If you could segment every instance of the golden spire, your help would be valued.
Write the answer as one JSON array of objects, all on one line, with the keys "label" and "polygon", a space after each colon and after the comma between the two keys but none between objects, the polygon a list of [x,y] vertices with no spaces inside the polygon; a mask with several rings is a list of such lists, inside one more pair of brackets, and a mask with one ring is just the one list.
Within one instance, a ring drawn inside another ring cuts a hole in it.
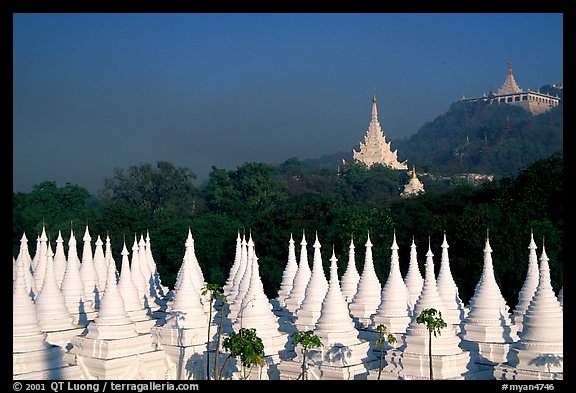
[{"label": "golden spire", "polygon": [[415,166],[413,166],[412,173],[412,179],[416,179],[417,177],[416,178]]}]

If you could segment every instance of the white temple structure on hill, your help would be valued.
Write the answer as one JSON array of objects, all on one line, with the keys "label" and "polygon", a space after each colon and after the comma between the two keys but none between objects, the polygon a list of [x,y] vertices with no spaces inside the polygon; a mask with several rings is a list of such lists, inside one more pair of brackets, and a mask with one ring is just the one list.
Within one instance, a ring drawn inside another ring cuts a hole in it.
[{"label": "white temple structure on hill", "polygon": [[364,142],[360,142],[360,151],[353,150],[353,156],[355,160],[362,162],[369,167],[375,164],[382,164],[396,170],[407,170],[406,162],[399,162],[397,158],[397,151],[391,151],[390,142],[386,142],[386,138],[383,131],[378,118],[378,112],[377,108],[376,95],[374,94],[372,102],[372,115],[369,127],[364,138]]},{"label": "white temple structure on hill", "polygon": [[[443,239],[441,265],[436,278],[430,243],[427,251],[424,280],[419,270],[413,241],[409,272],[403,281],[399,268],[398,245],[394,234],[389,276],[382,288],[374,269],[371,240],[367,238],[365,260],[362,275],[356,271],[353,243],[333,247],[328,281],[323,269],[319,238],[315,237],[313,267],[309,267],[306,240],[303,234],[298,264],[295,244],[290,234],[286,252],[287,260],[277,296],[270,299],[264,291],[254,237],[238,234],[234,259],[223,287],[227,302],[210,304],[209,294],[202,294],[207,285],[202,270],[204,263],[196,258],[191,230],[182,248],[184,253],[173,289],[163,286],[151,253],[149,235],[135,237],[131,254],[124,242],[118,271],[107,235],[105,250],[99,234],[93,244],[85,228],[82,261],[78,258],[74,231],[70,232],[68,254],[63,254],[61,234],[55,240],[55,254],[48,232],[38,236],[35,259],[30,257],[26,234],[22,235],[18,256],[13,259],[13,379],[70,380],[165,380],[243,379],[292,380],[298,379],[327,380],[375,379],[380,370],[379,358],[382,354],[382,379],[428,379],[431,360],[435,379],[563,380],[563,288],[557,288],[558,298],[551,285],[549,260],[543,245],[539,267],[535,258],[536,247],[531,237],[526,279],[513,315],[502,297],[494,275],[490,244],[486,237],[483,270],[470,303],[464,306],[450,270],[446,235]],[[254,328],[264,347],[263,363],[249,370],[221,344],[242,328]],[[416,318],[427,308],[436,308],[448,324],[432,342],[432,357],[429,356],[429,331]],[[293,332],[309,330],[320,339],[322,346],[310,349],[304,359],[301,345],[294,347]],[[374,334],[379,323],[397,338],[396,344],[376,348]],[[347,249],[348,266],[340,281],[335,249]],[[96,289],[98,296],[93,302],[86,287]],[[346,279],[349,293],[343,293]],[[105,282],[101,281],[105,267]]]}]

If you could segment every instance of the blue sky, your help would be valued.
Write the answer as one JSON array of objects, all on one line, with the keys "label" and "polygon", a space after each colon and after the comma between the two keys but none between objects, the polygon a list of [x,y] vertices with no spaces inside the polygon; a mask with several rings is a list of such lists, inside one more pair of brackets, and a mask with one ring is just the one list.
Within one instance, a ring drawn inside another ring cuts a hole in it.
[{"label": "blue sky", "polygon": [[233,169],[247,161],[280,163],[293,156],[304,159],[355,149],[369,126],[372,94],[376,91],[380,121],[388,140],[394,141],[411,135],[463,96],[473,97],[498,89],[504,80],[508,61],[512,61],[516,81],[524,90],[563,80],[563,15],[558,13],[419,13],[398,14],[376,13],[171,14],[89,13],[17,13],[13,15],[13,192],[30,192],[33,185],[52,179],[61,187],[67,182],[79,185],[94,193],[100,189],[104,178],[113,176],[113,169],[163,160],[192,169],[201,181],[206,179],[212,166]]}]

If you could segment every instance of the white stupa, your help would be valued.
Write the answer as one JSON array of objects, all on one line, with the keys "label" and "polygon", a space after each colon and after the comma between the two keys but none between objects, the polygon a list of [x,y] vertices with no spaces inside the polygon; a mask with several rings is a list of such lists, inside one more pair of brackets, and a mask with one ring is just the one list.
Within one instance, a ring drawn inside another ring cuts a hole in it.
[{"label": "white stupa", "polygon": [[140,267],[141,262],[144,263],[148,263],[145,261],[140,261],[139,245],[138,244],[137,237],[135,234],[134,239],[132,247],[131,266],[130,268],[133,282],[136,287],[138,291],[139,296],[145,308],[148,312],[150,316],[156,309],[154,302],[154,299],[150,296],[149,289],[149,283],[142,273],[142,269]]},{"label": "white stupa", "polygon": [[229,311],[228,318],[233,321],[237,318],[239,312],[244,298],[248,290],[251,276],[252,272],[251,265],[255,250],[254,242],[250,233],[249,238],[247,245],[247,258],[246,267],[243,272],[242,276],[238,284],[238,289],[234,298],[229,304]]},{"label": "white stupa", "polygon": [[95,247],[93,259],[93,264],[97,274],[98,279],[97,284],[98,289],[100,294],[105,290],[107,274],[107,269],[108,265],[106,261],[104,250],[103,246],[104,244],[99,234],[95,243]]},{"label": "white stupa", "polygon": [[286,305],[285,301],[288,296],[289,295],[293,285],[294,278],[298,270],[298,265],[296,259],[295,243],[291,233],[289,243],[288,258],[287,263],[282,275],[282,279],[278,293],[277,300],[280,307],[284,308]]},{"label": "white stupa", "polygon": [[32,273],[32,259],[29,253],[28,245],[28,241],[25,234],[24,232],[20,241],[20,246],[19,253],[15,262],[22,261],[25,284],[27,292],[32,300],[36,295],[37,291]]},{"label": "white stupa", "polygon": [[448,250],[449,246],[446,239],[446,234],[444,234],[443,242],[441,246],[442,248],[441,263],[439,273],[437,279],[437,285],[438,291],[448,308],[448,315],[458,334],[462,333],[462,326],[465,316],[465,308],[463,303],[459,296],[459,290],[453,278],[450,267]]},{"label": "white stupa", "polygon": [[96,314],[92,304],[87,298],[83,279],[80,273],[80,261],[77,254],[77,245],[73,230],[71,228],[71,233],[68,245],[68,250],[66,270],[64,276],[61,286],[62,293],[66,300],[66,304],[75,324],[87,326],[89,321],[93,320]]},{"label": "white stupa", "polygon": [[[104,254],[107,267],[113,262],[112,252],[111,247],[111,243],[110,238],[108,232],[107,234],[105,243],[105,247]],[[119,273],[115,266],[114,266],[116,278],[118,282],[119,277]]]},{"label": "white stupa", "polygon": [[452,325],[448,316],[448,308],[441,297],[438,291],[435,278],[433,256],[430,246],[426,255],[425,279],[422,291],[415,305],[413,315],[404,337],[403,344],[397,349],[389,350],[385,357],[388,365],[384,368],[385,378],[413,379],[418,380],[429,379],[429,332],[426,325],[417,323],[417,319],[424,310],[433,308],[441,314],[435,315],[441,317],[448,325],[435,338],[432,334],[432,360],[434,379],[463,379],[478,371],[471,359],[470,353],[461,349],[459,345],[461,341]]},{"label": "white stupa", "polygon": [[305,331],[313,329],[320,315],[323,301],[328,288],[328,283],[323,269],[321,253],[320,250],[321,246],[316,233],[314,246],[313,267],[311,276],[308,282],[302,302],[295,313],[295,325],[298,330]]},{"label": "white stupa", "polygon": [[301,243],[300,257],[300,261],[298,265],[298,270],[295,275],[292,288],[288,296],[285,301],[287,310],[294,314],[302,302],[304,298],[307,285],[312,273],[308,261],[307,249],[306,246],[307,244],[304,232]]},{"label": "white stupa", "polygon": [[148,257],[146,250],[146,242],[143,235],[141,235],[138,245],[139,259],[139,264],[141,272],[145,280],[147,290],[150,301],[149,305],[152,312],[156,312],[160,310],[162,303],[160,296],[159,296],[155,286],[154,281],[153,273],[150,268],[149,264]]},{"label": "white stupa", "polygon": [[58,346],[49,344],[46,340],[46,333],[42,332],[36,315],[36,305],[29,296],[24,277],[24,260],[17,260],[16,277],[13,283],[13,327],[12,331],[13,341],[13,354],[12,359],[14,380],[21,379],[81,379],[81,373],[78,367],[68,366],[63,357],[63,350]]},{"label": "white stupa", "polygon": [[350,303],[356,293],[359,280],[360,280],[360,275],[358,272],[355,261],[355,254],[354,250],[355,248],[352,237],[349,248],[348,264],[346,270],[343,275],[341,281],[341,291],[347,303]]},{"label": "white stupa", "polygon": [[371,315],[375,313],[381,301],[381,285],[375,272],[372,254],[372,244],[368,233],[366,245],[365,261],[362,274],[359,281],[357,291],[353,299],[349,304],[350,313],[357,323],[359,327],[367,328],[371,323]]},{"label": "white stupa", "polygon": [[39,292],[43,284],[46,270],[46,266],[47,243],[48,239],[45,231],[45,227],[43,226],[41,235],[38,239],[36,252],[35,257],[33,275],[36,290]]},{"label": "white stupa", "polygon": [[228,277],[223,287],[223,295],[226,296],[228,295],[233,284],[233,281],[236,274],[240,265],[241,254],[242,250],[242,240],[240,236],[240,232],[238,230],[236,241],[235,254],[233,263],[230,269]]},{"label": "white stupa", "polygon": [[[333,249],[331,260],[329,287],[322,303],[321,314],[316,324],[314,332],[320,339],[323,345],[319,348],[309,349],[307,357],[307,379],[336,379],[340,380],[357,379],[365,379],[371,358],[370,353],[370,342],[358,339],[359,333],[352,318],[348,312],[348,305],[341,292],[338,277],[336,259]],[[282,379],[297,379],[301,376],[302,353],[301,348],[296,348],[296,357],[289,361],[281,362],[279,366]]]},{"label": "white stupa", "polygon": [[81,334],[84,327],[75,324],[66,304],[66,301],[57,283],[54,271],[53,252],[49,243],[46,255],[46,272],[43,285],[35,300],[37,317],[41,330],[47,334],[46,342],[65,348],[71,341],[72,337]]},{"label": "white stupa", "polygon": [[532,299],[524,315],[523,322],[523,330],[519,334],[519,340],[513,344],[507,362],[496,366],[494,376],[498,379],[536,380],[557,379],[563,379],[563,310],[553,291],[550,280],[549,260],[543,246],[540,260],[539,283]]},{"label": "white stupa", "polygon": [[118,289],[124,302],[125,309],[130,319],[134,322],[138,333],[149,333],[152,326],[155,326],[155,319],[148,317],[148,311],[144,306],[143,299],[140,298],[139,293],[133,281],[128,258],[129,253],[124,242],[122,252],[121,251],[122,258],[121,271],[118,283]]},{"label": "white stupa", "polygon": [[178,291],[174,292],[174,300],[169,312],[167,312],[165,323],[160,326],[155,326],[151,330],[155,340],[167,355],[168,363],[168,379],[206,379],[205,356],[208,324],[209,322],[200,299],[200,295],[192,281],[192,276],[188,270],[193,268],[183,260],[181,268],[181,280]]},{"label": "white stupa", "polygon": [[405,332],[411,319],[411,309],[409,301],[409,292],[402,278],[399,265],[398,246],[396,240],[395,233],[393,239],[390,270],[387,280],[381,292],[381,300],[378,307],[372,317],[371,329],[376,331],[376,327],[381,324],[387,327],[387,333],[393,334],[399,341]]},{"label": "white stupa", "polygon": [[240,282],[248,264],[247,249],[247,242],[244,234],[241,241],[240,246],[240,252],[238,264],[236,272],[229,287],[228,292],[224,294],[226,294],[228,302],[225,306],[225,310],[229,310],[229,305],[233,300],[238,292]]},{"label": "white stupa", "polygon": [[419,296],[423,287],[424,279],[423,279],[418,266],[417,255],[417,251],[415,243],[413,237],[411,246],[409,268],[405,278],[404,277],[404,282],[408,291],[410,310],[412,311]]},{"label": "white stupa", "polygon": [[54,258],[54,272],[56,280],[58,287],[60,287],[63,279],[66,268],[67,262],[63,244],[64,241],[61,235],[61,231],[59,231],[58,236],[56,240],[56,248]]},{"label": "white stupa", "polygon": [[99,306],[100,296],[98,286],[99,279],[93,261],[93,254],[91,246],[91,235],[90,237],[88,226],[86,226],[85,233],[83,239],[83,247],[80,273],[83,280],[87,298],[93,305],[96,310]]},{"label": "white stupa", "polygon": [[149,266],[153,276],[153,279],[156,290],[163,302],[164,308],[166,300],[163,298],[168,294],[169,288],[163,285],[153,255],[151,247],[151,241],[149,231],[147,231],[146,240],[146,255]]},{"label": "white stupa", "polygon": [[517,327],[512,323],[508,307],[495,279],[491,254],[492,250],[487,236],[484,252],[484,264],[481,278],[476,286],[474,294],[469,303],[469,311],[463,323],[463,348],[468,349],[476,355],[475,362],[482,365],[492,366],[506,361],[510,345],[517,340]]},{"label": "white stupa", "polygon": [[156,349],[151,334],[139,334],[134,323],[127,314],[122,296],[117,286],[115,263],[111,262],[108,266],[106,286],[100,305],[97,317],[88,325],[86,334],[75,337],[72,341],[70,352],[75,355],[78,363],[83,370],[86,379],[158,379],[164,378],[165,362],[165,353]]},{"label": "white stupa", "polygon": [[264,344],[264,365],[261,367],[257,366],[251,374],[251,379],[265,380],[272,379],[279,379],[279,375],[277,365],[281,359],[292,353],[291,348],[287,347],[288,337],[287,333],[279,331],[279,326],[278,317],[273,313],[272,306],[264,292],[264,288],[259,275],[259,268],[256,253],[253,253],[250,268],[251,269],[249,287],[244,297],[234,324],[234,331],[239,332],[241,327],[249,329],[252,328],[256,329],[257,334]]},{"label": "white stupa", "polygon": [[528,247],[529,251],[528,266],[526,277],[518,295],[518,301],[512,315],[513,322],[515,323],[519,332],[521,332],[523,327],[522,325],[523,317],[538,286],[539,280],[539,274],[537,256],[536,251],[537,247],[534,241],[532,231],[531,233],[531,239]]}]

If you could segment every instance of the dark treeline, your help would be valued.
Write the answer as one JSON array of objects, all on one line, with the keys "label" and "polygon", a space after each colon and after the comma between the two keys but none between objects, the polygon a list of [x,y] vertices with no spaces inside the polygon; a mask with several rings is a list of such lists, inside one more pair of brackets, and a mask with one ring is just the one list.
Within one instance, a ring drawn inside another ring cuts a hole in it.
[{"label": "dark treeline", "polygon": [[347,267],[350,242],[354,240],[357,269],[362,273],[367,235],[371,238],[375,268],[382,285],[386,282],[390,263],[391,247],[394,233],[400,248],[400,264],[403,275],[407,272],[410,248],[413,238],[417,248],[420,270],[424,274],[425,255],[430,244],[437,272],[440,266],[441,244],[445,233],[448,241],[451,269],[463,300],[468,302],[481,275],[486,237],[488,232],[497,282],[511,309],[516,305],[518,293],[525,278],[528,261],[528,246],[532,230],[540,255],[544,241],[550,262],[553,288],[557,291],[563,286],[563,157],[555,155],[526,167],[516,175],[478,186],[465,183],[455,184],[423,178],[426,194],[403,199],[398,196],[409,175],[377,165],[369,169],[361,163],[347,163],[336,169],[309,166],[294,157],[279,165],[250,162],[229,171],[213,167],[207,184],[195,186],[195,175],[190,169],[176,167],[167,161],[115,170],[114,176],[106,180],[103,190],[95,196],[79,186],[70,184],[60,187],[50,180],[34,186],[31,193],[13,193],[13,256],[18,255],[22,234],[26,232],[31,256],[35,253],[36,240],[44,225],[53,247],[60,230],[66,250],[72,227],[80,247],[85,229],[88,224],[93,248],[98,234],[103,239],[110,237],[114,259],[120,268],[123,241],[130,250],[135,236],[150,234],[152,250],[163,283],[172,287],[184,254],[186,237],[190,228],[195,241],[195,251],[207,281],[224,285],[233,261],[237,232],[253,235],[265,290],[269,297],[276,297],[287,260],[290,235],[294,236],[299,256],[300,242],[305,232],[311,263],[316,233],[320,241],[324,266],[327,274],[333,246],[337,257],[341,276]]}]

